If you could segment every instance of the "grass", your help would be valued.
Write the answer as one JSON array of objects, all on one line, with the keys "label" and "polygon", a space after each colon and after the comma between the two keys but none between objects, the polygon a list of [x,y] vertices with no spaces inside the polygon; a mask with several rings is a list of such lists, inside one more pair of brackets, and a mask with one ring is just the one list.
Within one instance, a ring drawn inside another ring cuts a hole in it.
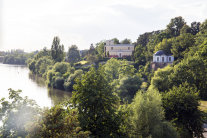
[{"label": "grass", "polygon": [[202,112],[203,111],[207,113],[207,101],[202,101],[201,99],[199,108]]}]

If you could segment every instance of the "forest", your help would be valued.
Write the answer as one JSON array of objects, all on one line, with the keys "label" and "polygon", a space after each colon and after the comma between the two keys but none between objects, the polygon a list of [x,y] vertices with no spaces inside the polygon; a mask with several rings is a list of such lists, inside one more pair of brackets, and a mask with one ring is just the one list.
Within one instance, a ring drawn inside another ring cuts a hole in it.
[{"label": "forest", "polygon": [[[47,137],[101,137],[105,138],[109,137],[138,138],[191,138],[195,137],[202,138],[204,130],[203,126],[207,119],[207,110],[200,109],[200,102],[207,99],[207,19],[203,22],[192,22],[189,26],[181,16],[170,19],[169,23],[164,30],[159,30],[145,33],[140,35],[134,44],[135,48],[132,57],[122,58],[110,58],[105,55],[104,50],[104,41],[100,41],[95,46],[91,45],[89,49],[81,52],[76,45],[70,46],[65,53],[65,47],[61,43],[59,37],[55,36],[52,42],[51,49],[44,48],[37,53],[31,53],[25,61],[29,69],[32,73],[44,78],[49,87],[64,90],[72,93],[72,97],[66,101],[52,107],[42,109],[33,100],[20,96],[21,90],[15,90],[9,89],[9,100],[3,97],[0,101],[0,120],[2,120],[2,125],[0,128],[0,137],[26,137],[30,138]],[[155,71],[150,67],[153,57],[153,53],[162,50],[174,56],[175,60],[172,64]],[[117,44],[121,43],[125,44],[132,43],[130,39],[125,39],[121,41],[116,38],[112,38]]]}]

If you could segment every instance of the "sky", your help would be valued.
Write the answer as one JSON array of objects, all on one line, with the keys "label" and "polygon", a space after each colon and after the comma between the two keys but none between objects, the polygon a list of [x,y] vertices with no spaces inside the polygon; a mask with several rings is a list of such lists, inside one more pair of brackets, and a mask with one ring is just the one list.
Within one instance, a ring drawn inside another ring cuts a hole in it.
[{"label": "sky", "polygon": [[67,52],[68,47],[74,44],[78,46],[79,49],[88,49],[91,43],[95,44],[103,40],[111,39],[116,37],[121,40],[128,38],[135,42],[139,35],[148,32],[164,29],[171,19],[178,16],[182,16],[188,24],[194,21],[198,21],[203,22],[207,17],[206,15],[207,11],[207,0],[0,0],[0,50],[19,49],[23,49],[27,52],[41,49],[45,47],[50,48],[54,37],[58,35]]}]

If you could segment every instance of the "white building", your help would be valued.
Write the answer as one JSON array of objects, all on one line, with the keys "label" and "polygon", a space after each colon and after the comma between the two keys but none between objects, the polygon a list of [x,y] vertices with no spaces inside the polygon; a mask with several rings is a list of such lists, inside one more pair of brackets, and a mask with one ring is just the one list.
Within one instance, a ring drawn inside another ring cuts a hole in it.
[{"label": "white building", "polygon": [[105,56],[114,57],[124,57],[131,56],[133,51],[134,51],[134,45],[132,44],[114,44],[114,41],[112,40],[107,40],[105,43],[104,49],[105,55]]},{"label": "white building", "polygon": [[159,50],[161,51],[157,51],[154,55],[153,53],[153,62],[156,63],[172,63],[174,60],[174,56],[171,54],[166,54],[163,50]]}]

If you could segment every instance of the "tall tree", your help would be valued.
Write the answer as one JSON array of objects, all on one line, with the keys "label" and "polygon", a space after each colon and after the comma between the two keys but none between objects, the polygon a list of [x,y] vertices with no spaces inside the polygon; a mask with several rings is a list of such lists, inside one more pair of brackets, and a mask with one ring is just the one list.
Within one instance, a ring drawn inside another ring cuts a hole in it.
[{"label": "tall tree", "polygon": [[53,42],[51,48],[51,54],[52,58],[55,62],[59,62],[63,61],[64,57],[64,46],[62,45],[60,45],[60,41],[59,37],[55,36],[57,37],[54,37]]},{"label": "tall tree", "polygon": [[76,62],[80,61],[80,56],[78,48],[76,45],[71,45],[73,46],[69,47],[67,55],[67,60],[72,64]]},{"label": "tall tree", "polygon": [[184,55],[189,52],[190,48],[190,47],[194,46],[195,40],[195,36],[189,33],[185,33],[187,34],[182,34],[179,36],[173,39],[171,52],[176,59],[180,59],[184,58]]},{"label": "tall tree", "polygon": [[177,136],[175,129],[172,126],[169,122],[165,121],[164,120],[164,110],[162,106],[161,96],[158,91],[150,89],[146,92],[142,93],[141,91],[137,93],[131,105],[131,112],[129,117],[131,126],[128,132],[130,137],[143,138],[151,137],[154,138],[176,138]]},{"label": "tall tree", "polygon": [[78,79],[76,83],[77,83],[74,87],[75,91],[73,93],[72,100],[78,109],[79,113],[79,117],[78,118],[80,122],[81,127],[85,130],[92,132],[92,135],[96,137],[109,137],[114,135],[115,136],[117,131],[119,128],[119,124],[117,124],[117,117],[116,113],[115,113],[118,100],[117,96],[116,96],[112,93],[112,89],[105,78],[103,67],[99,67],[98,71],[93,67],[81,78],[83,79]]},{"label": "tall tree", "polygon": [[191,87],[187,83],[183,83],[183,84],[177,87],[176,86],[172,88],[169,92],[164,95],[163,100],[163,106],[165,109],[165,115],[167,120],[172,120],[176,125],[181,135],[181,137],[202,137],[203,129],[202,113],[201,112],[198,108],[199,104],[199,100],[197,91],[195,88]]},{"label": "tall tree", "polygon": [[195,35],[200,31],[200,22],[192,22],[191,25],[191,32],[194,36]]},{"label": "tall tree", "polygon": [[182,28],[186,23],[184,19],[180,16],[178,17],[174,17],[176,18],[171,19],[170,23],[167,25],[167,29],[166,30],[168,34],[170,34],[171,37],[179,36],[180,35],[180,31]]},{"label": "tall tree", "polygon": [[104,49],[105,43],[102,41],[96,44],[96,51],[97,51],[99,55],[104,56]]}]

